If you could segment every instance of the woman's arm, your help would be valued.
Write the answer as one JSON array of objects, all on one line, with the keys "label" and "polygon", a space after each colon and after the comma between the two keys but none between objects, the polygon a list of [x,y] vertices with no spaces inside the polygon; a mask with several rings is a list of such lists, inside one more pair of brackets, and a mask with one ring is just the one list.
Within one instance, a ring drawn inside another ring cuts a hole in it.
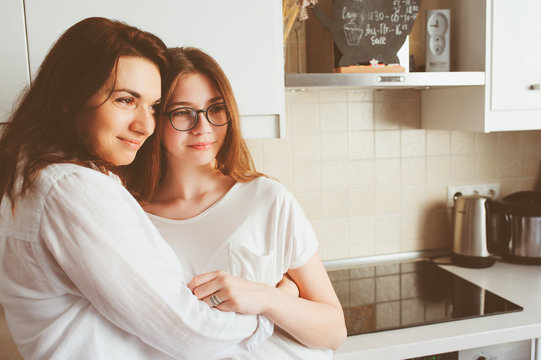
[{"label": "woman's arm", "polygon": [[238,278],[228,273],[220,271],[197,275],[188,285],[197,297],[210,304],[210,296],[215,293],[223,303],[216,308],[226,311],[233,311],[248,314],[262,314],[266,316],[277,325],[308,347],[336,349],[342,344],[346,337],[346,330],[343,311],[324,267],[317,253],[305,264],[297,269],[290,269],[288,273],[298,286],[300,298],[271,286]]},{"label": "woman's arm", "polygon": [[48,249],[74,288],[66,290],[86,299],[105,318],[127,333],[135,335],[147,344],[173,357],[213,358],[219,354],[238,354],[259,343],[272,333],[265,319],[214,311],[197,299],[185,285],[180,264],[175,254],[160,236],[133,198],[120,185],[92,170],[84,170],[61,178],[51,188],[44,210],[41,232],[41,236]]}]

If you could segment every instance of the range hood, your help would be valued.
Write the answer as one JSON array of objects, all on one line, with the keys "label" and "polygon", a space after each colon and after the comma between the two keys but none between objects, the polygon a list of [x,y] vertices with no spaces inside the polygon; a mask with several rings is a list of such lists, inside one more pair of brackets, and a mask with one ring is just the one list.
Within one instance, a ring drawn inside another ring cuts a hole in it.
[{"label": "range hood", "polygon": [[485,71],[458,71],[456,72],[417,72],[395,73],[372,73],[368,74],[350,73],[285,73],[285,85],[287,89],[332,88],[367,88],[382,89],[395,88],[399,89],[412,88],[423,89],[437,87],[476,86],[481,86],[485,85]]}]

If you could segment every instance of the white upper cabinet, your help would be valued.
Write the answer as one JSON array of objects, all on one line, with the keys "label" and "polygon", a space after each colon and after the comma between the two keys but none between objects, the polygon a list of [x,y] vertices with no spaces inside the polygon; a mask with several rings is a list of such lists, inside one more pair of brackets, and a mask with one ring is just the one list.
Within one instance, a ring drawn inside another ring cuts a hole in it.
[{"label": "white upper cabinet", "polygon": [[141,0],[99,0],[87,1],[57,0],[25,0],[28,45],[31,73],[34,74],[49,48],[62,32],[79,20],[92,16],[100,16],[122,21],[158,35],[169,47],[184,46],[196,46],[207,52],[219,62],[231,82],[239,106],[244,136],[249,137],[283,137],[285,114],[282,5],[281,0],[159,0],[155,1]]},{"label": "white upper cabinet", "polygon": [[492,52],[492,110],[516,110],[541,109],[541,41],[540,37],[541,31],[541,0],[523,0],[510,2],[505,0],[493,1]]},{"label": "white upper cabinet", "polygon": [[29,84],[29,75],[26,48],[24,15],[23,4],[21,0],[2,0],[0,7],[0,47],[0,54],[2,66],[0,66],[0,123],[7,121],[7,118],[11,112],[14,103],[23,88]]},{"label": "white upper cabinet", "polygon": [[[541,67],[538,63],[541,59],[541,42],[538,37],[541,32],[541,0],[453,0],[460,12],[451,15],[461,17],[462,31],[470,33],[473,37],[481,31],[483,38],[471,41],[466,38],[458,45],[459,59],[465,63],[483,60],[486,77],[486,85],[480,86],[423,90],[422,99],[422,119],[424,128],[443,129],[484,132],[541,129]],[[480,49],[484,53],[479,53],[476,49]]]}]

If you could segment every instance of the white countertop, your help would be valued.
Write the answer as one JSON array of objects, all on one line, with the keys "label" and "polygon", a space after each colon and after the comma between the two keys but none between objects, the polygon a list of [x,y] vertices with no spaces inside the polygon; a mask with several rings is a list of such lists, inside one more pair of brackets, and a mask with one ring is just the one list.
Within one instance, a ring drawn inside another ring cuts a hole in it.
[{"label": "white countertop", "polygon": [[516,312],[414,327],[396,330],[350,336],[335,354],[335,360],[354,359],[371,359],[384,360],[402,359],[492,345],[541,337],[541,265],[522,265],[506,263],[498,261],[493,267],[482,269],[470,269],[447,265],[441,267],[474,283],[504,298],[521,306],[524,310]]}]

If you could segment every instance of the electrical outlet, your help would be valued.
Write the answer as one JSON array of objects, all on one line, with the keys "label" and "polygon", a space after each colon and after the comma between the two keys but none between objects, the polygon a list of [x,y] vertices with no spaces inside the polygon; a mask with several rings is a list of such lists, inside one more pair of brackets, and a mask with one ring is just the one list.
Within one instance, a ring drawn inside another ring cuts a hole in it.
[{"label": "electrical outlet", "polygon": [[499,198],[500,194],[500,185],[497,183],[490,184],[484,184],[464,185],[448,186],[447,203],[448,207],[454,207],[454,197],[456,193],[460,193],[463,195],[472,195],[477,194],[481,195],[488,196],[494,199]]}]

